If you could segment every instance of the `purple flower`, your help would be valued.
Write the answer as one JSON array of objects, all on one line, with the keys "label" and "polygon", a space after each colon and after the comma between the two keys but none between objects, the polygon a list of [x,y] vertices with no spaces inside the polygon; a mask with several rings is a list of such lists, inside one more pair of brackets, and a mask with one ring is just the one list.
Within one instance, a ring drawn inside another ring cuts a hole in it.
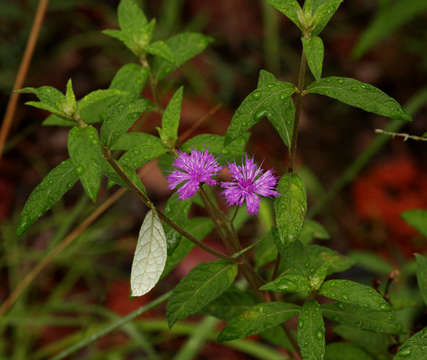
[{"label": "purple flower", "polygon": [[178,157],[175,161],[173,165],[176,169],[168,176],[169,189],[174,189],[184,181],[186,183],[178,189],[179,197],[181,199],[186,199],[191,197],[196,193],[199,188],[201,183],[205,183],[209,185],[216,185],[216,180],[212,179],[211,177],[216,175],[222,168],[218,163],[214,156],[212,156],[206,149],[203,153],[195,150],[191,150],[191,154],[180,152]]},{"label": "purple flower", "polygon": [[273,188],[277,185],[277,180],[270,169],[264,172],[257,166],[253,160],[245,155],[245,163],[240,166],[235,163],[232,163],[228,166],[231,172],[232,177],[232,181],[228,182],[222,182],[221,185],[224,189],[223,193],[229,206],[234,205],[242,206],[245,200],[248,213],[254,214],[258,214],[260,199],[257,195],[266,196],[277,196],[281,195]]}]

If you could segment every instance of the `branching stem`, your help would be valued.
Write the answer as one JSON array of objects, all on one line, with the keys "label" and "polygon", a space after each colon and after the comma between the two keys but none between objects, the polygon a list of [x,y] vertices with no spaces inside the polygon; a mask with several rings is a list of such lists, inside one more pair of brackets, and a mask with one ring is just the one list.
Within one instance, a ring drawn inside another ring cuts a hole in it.
[{"label": "branching stem", "polygon": [[123,171],[120,166],[117,162],[111,155],[110,150],[104,147],[103,152],[105,158],[119,176],[128,186],[143,203],[148,207],[154,210],[158,215],[160,219],[170,226],[179,233],[198,246],[207,252],[219,258],[232,262],[237,262],[238,264],[239,260],[229,256],[223,254],[207,246],[201,242],[174,222],[155,206],[147,196],[133,183]]}]

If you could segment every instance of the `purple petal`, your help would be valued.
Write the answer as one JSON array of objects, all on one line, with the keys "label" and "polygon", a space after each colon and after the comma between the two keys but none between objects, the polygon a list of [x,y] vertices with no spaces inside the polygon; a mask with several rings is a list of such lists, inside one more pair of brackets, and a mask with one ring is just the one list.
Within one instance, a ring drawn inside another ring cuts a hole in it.
[{"label": "purple petal", "polygon": [[246,197],[246,205],[248,213],[256,215],[258,212],[259,211],[260,199],[257,195],[253,194],[251,194]]}]

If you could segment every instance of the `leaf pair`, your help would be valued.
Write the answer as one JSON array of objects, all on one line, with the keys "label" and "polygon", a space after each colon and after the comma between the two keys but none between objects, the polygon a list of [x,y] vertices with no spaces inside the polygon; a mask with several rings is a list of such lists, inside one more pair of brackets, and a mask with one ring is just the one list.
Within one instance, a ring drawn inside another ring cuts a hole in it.
[{"label": "leaf pair", "polygon": [[153,55],[165,58],[167,60],[172,62],[174,61],[174,57],[171,51],[164,41],[159,41],[151,43],[150,44],[156,21],[154,19],[149,22],[142,11],[134,0],[121,0],[118,7],[118,19],[121,30],[104,30],[103,33],[121,41],[138,57],[143,56],[147,52]]},{"label": "leaf pair", "polygon": [[327,276],[333,273],[345,271],[352,266],[353,262],[347,258],[341,256],[332,250],[328,248],[316,245],[308,245],[304,246],[300,241],[295,241],[281,249],[282,260],[280,270],[280,275],[274,280],[262,286],[260,290],[271,290],[284,293],[293,292],[302,293],[307,296],[310,292],[319,289]]},{"label": "leaf pair", "polygon": [[266,0],[275,8],[286,16],[303,32],[308,32],[314,35],[318,35],[325,27],[337,10],[343,0],[306,0],[305,2],[304,9],[301,8],[297,0]]}]

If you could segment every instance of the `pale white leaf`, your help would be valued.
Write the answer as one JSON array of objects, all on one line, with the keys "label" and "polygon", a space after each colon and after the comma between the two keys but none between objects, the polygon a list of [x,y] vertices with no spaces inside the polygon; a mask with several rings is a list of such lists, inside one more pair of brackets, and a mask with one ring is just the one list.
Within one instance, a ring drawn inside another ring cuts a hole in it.
[{"label": "pale white leaf", "polygon": [[131,296],[142,296],[151,290],[157,283],[164,269],[167,257],[167,246],[166,237],[160,220],[154,211],[150,210],[146,215],[140,230],[131,270]]}]

